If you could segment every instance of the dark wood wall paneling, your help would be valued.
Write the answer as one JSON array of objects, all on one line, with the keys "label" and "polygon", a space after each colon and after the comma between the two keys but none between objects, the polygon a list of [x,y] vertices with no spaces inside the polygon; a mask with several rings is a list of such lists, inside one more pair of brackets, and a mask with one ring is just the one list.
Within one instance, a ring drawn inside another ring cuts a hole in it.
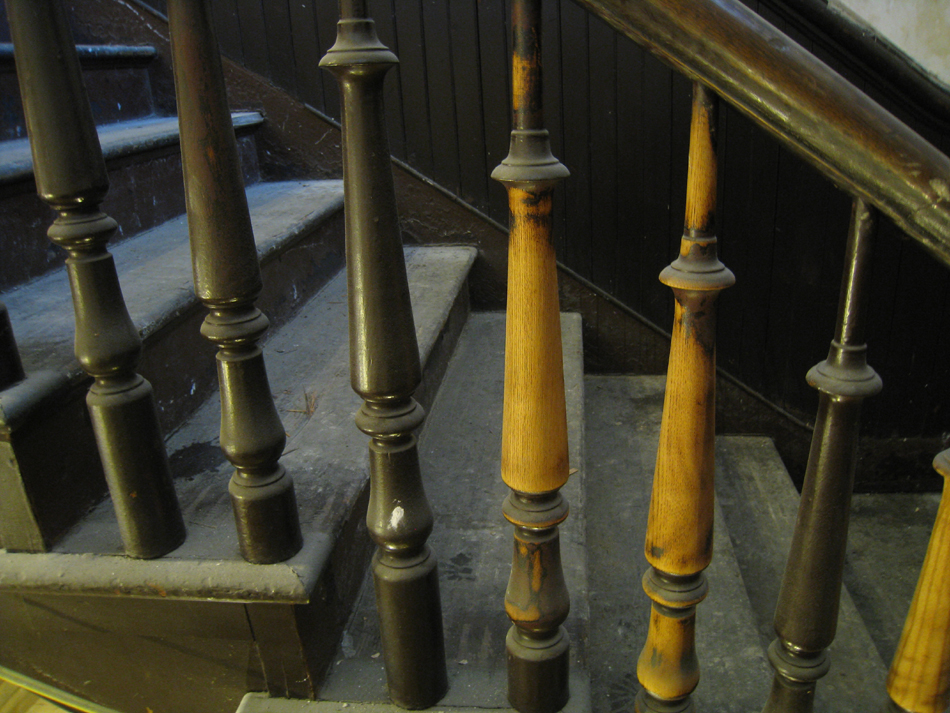
[{"label": "dark wood wall paneling", "polygon": [[[672,317],[671,292],[656,281],[659,271],[675,256],[683,220],[691,84],[568,0],[544,3],[545,112],[555,154],[573,173],[556,195],[555,221],[560,260],[657,325],[669,330]],[[834,323],[850,198],[730,107],[720,110],[719,227],[722,260],[737,274],[737,285],[723,293],[719,324],[719,361],[726,371],[780,406],[809,419],[817,401],[803,375],[826,354]],[[509,2],[498,0],[368,0],[381,38],[401,59],[386,81],[387,120],[393,154],[502,224],[508,220],[505,193],[487,174],[506,156],[510,126]],[[950,281],[946,272],[883,220],[879,236],[872,297],[869,360],[884,378],[885,392],[865,404],[865,431],[878,435],[929,435],[950,431],[950,414],[943,404],[950,385],[950,360],[939,358],[950,339]],[[316,66],[335,36],[336,2],[320,0],[214,0],[223,51],[331,117],[340,119],[336,81]],[[875,93],[849,58],[831,52],[757,0],[743,1],[869,92]],[[950,152],[950,134],[905,118],[944,152]],[[900,117],[904,109],[885,98],[875,97]]]}]

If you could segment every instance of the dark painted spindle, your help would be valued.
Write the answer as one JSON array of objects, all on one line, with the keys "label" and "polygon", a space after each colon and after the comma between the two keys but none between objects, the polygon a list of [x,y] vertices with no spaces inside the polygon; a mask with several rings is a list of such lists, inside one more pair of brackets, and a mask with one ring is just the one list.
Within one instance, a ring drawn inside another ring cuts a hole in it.
[{"label": "dark painted spindle", "polygon": [[366,16],[365,2],[349,0],[340,3],[341,14],[336,42],[320,63],[338,78],[342,94],[343,145],[351,384],[364,403],[356,418],[357,427],[369,437],[371,487],[367,523],[378,549],[373,560],[373,572],[389,692],[394,703],[407,708],[421,708],[436,704],[448,690],[436,559],[426,544],[434,520],[424,493],[414,433],[426,417],[413,395],[422,378],[398,219],[388,141],[384,126],[383,83],[387,71],[399,61],[377,38],[374,22]]},{"label": "dark painted spindle", "polygon": [[504,503],[503,514],[515,528],[513,562],[504,605],[513,624],[507,636],[508,672],[508,697],[512,706],[523,713],[554,713],[568,702],[569,639],[562,625],[569,612],[570,602],[561,567],[558,525],[568,516],[568,504],[558,490],[567,482],[569,471],[565,399],[555,250],[552,240],[552,196],[556,183],[570,174],[551,154],[548,132],[543,128],[540,0],[515,0],[512,6],[513,86],[513,127],[508,155],[491,176],[505,185],[509,197],[510,229],[501,478],[513,490]]},{"label": "dark painted spindle", "polygon": [[250,562],[263,564],[284,561],[301,549],[302,541],[292,478],[278,462],[287,439],[269,388],[263,354],[258,343],[270,323],[254,303],[262,288],[258,256],[252,231],[235,137],[228,106],[222,68],[208,0],[169,0],[168,9],[189,228],[196,293],[209,311],[200,332],[218,347],[217,363],[222,409],[220,443],[235,471],[229,485],[241,553]]},{"label": "dark painted spindle", "polygon": [[72,291],[76,324],[75,353],[82,367],[94,380],[86,399],[126,553],[137,558],[156,558],[176,548],[185,538],[185,529],[172,484],[151,385],[135,371],[141,349],[141,338],[126,309],[112,256],[105,247],[118,225],[98,208],[108,189],[107,173],[65,13],[59,0],[8,0],[7,5],[38,193],[58,214],[48,233],[51,240],[68,252],[66,263]]},{"label": "dark painted spindle", "polygon": [[864,339],[866,300],[869,289],[871,251],[876,218],[874,208],[860,199],[854,199],[835,335],[827,359],[809,370],[807,381],[821,393],[795,530],[774,619],[777,638],[769,648],[769,658],[775,673],[765,713],[811,713],[817,682],[828,672],[830,664],[826,651],[835,637],[857,447],[862,400],[881,391],[881,379],[867,363]]},{"label": "dark painted spindle", "polygon": [[734,275],[718,260],[715,221],[717,164],[715,139],[717,96],[698,82],[693,89],[685,226],[678,258],[660,274],[660,281],[673,289],[675,300],[674,323],[659,446],[648,521],[645,554],[652,567],[643,578],[643,587],[653,603],[647,640],[636,667],[642,687],[635,710],[669,713],[693,709],[690,695],[699,681],[699,665],[695,651],[695,606],[706,597],[707,587],[704,572],[712,557],[714,503],[715,371],[716,302],[720,292],[735,283]]},{"label": "dark painted spindle", "polygon": [[888,699],[882,713],[944,713],[950,705],[950,503],[950,491],[945,484],[950,476],[950,450],[939,453],[932,464],[945,482],[942,496],[928,548],[899,644],[887,680]]}]

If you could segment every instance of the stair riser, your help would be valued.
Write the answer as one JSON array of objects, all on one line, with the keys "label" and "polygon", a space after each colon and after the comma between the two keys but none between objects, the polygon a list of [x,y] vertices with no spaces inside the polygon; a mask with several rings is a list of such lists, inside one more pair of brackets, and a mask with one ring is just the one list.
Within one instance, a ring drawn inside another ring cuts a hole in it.
[{"label": "stair riser", "polygon": [[[110,245],[162,223],[184,212],[185,206],[179,149],[177,144],[160,149],[126,156],[108,161],[110,188],[101,208],[119,223],[120,228]],[[63,264],[64,253],[49,242],[46,233],[53,220],[53,213],[37,196],[34,182],[29,180],[0,186],[0,235],[7,236],[4,241],[4,259],[0,264],[0,290],[6,290],[40,276]],[[239,148],[246,186],[261,180],[254,135],[244,133],[239,136]]]},{"label": "stair riser", "polygon": [[[112,123],[151,115],[155,110],[152,99],[151,84],[147,68],[143,66],[111,66],[99,63],[95,67],[84,66],[83,77],[96,125]],[[3,99],[0,105],[0,141],[23,138],[27,135],[16,75],[12,63],[3,62],[0,66],[0,95]]]}]

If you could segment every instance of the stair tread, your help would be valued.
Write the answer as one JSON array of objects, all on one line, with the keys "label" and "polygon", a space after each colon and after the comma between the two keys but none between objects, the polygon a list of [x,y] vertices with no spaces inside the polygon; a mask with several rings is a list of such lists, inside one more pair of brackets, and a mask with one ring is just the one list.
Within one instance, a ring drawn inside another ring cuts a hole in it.
[{"label": "stair tread", "polygon": [[[420,464],[436,526],[428,541],[438,560],[450,689],[436,709],[507,708],[505,637],[510,626],[502,605],[510,568],[512,528],[501,516],[501,504],[509,491],[500,478],[501,433],[504,363],[505,315],[493,313],[473,314],[466,324],[419,443]],[[562,557],[572,610],[566,624],[572,647],[571,679],[572,699],[566,710],[589,710],[586,645],[589,622],[584,528],[583,363],[579,314],[564,314],[562,320],[571,466],[578,469],[562,491],[570,504],[570,515],[560,528]],[[344,638],[319,697],[329,702],[309,705],[315,710],[335,710],[345,703],[375,704],[366,710],[398,711],[388,703],[371,576],[367,575]],[[249,696],[242,711],[278,711],[284,708],[257,707],[262,701]],[[284,702],[287,710],[311,710]]]},{"label": "stair tread", "polygon": [[[88,44],[80,44],[75,47],[81,63],[85,65],[89,63],[108,61],[114,63],[118,62],[147,63],[154,59],[157,55],[156,47],[145,45],[132,45],[110,44],[106,45]],[[8,62],[12,64],[14,60],[14,46],[11,42],[0,43],[0,63]]]},{"label": "stair tread", "polygon": [[[220,405],[215,394],[168,440],[176,488],[188,530],[188,538],[179,549],[159,560],[141,561],[119,556],[122,546],[110,501],[103,502],[48,554],[0,554],[0,588],[10,587],[87,593],[129,593],[141,596],[199,598],[244,601],[306,602],[327,561],[339,531],[367,482],[366,439],[352,423],[360,401],[349,385],[345,274],[340,273],[266,341],[264,348],[271,388],[289,439],[282,462],[294,479],[304,538],[303,550],[286,562],[265,567],[244,562],[238,551],[227,484],[231,469],[224,461],[217,443]],[[428,358],[442,334],[431,322],[448,318],[446,303],[452,303],[465,282],[476,252],[473,248],[407,248],[407,266],[421,355]],[[305,394],[311,398],[312,410],[307,409]]]},{"label": "stair tread", "polygon": [[[103,156],[107,161],[112,159],[176,144],[179,136],[178,117],[158,117],[152,116],[97,126]],[[33,167],[29,139],[23,138],[0,142],[0,185],[32,179]],[[235,130],[247,130],[263,123],[263,117],[258,111],[232,113],[232,120]]]},{"label": "stair tread", "polygon": [[[111,248],[130,315],[145,339],[198,302],[194,292],[186,216],[180,216],[159,226],[132,237]],[[52,370],[67,373],[74,378],[83,376],[72,350],[75,326],[70,289],[65,266],[55,271],[0,295],[0,300],[7,305],[25,369],[29,372]],[[310,229],[342,206],[342,181],[294,181],[256,184],[246,189],[254,234],[262,261],[268,260],[284,244]]]},{"label": "stair tread", "polygon": [[[750,436],[718,436],[717,441],[717,504],[713,562],[706,571],[711,593],[697,608],[697,650],[703,675],[694,697],[697,708],[727,712],[761,709],[768,695],[772,674],[765,653],[774,636],[771,621],[797,512],[798,496],[770,438]],[[646,635],[649,604],[638,583],[647,566],[642,551],[666,377],[587,377],[590,479],[607,490],[589,493],[590,509],[603,513],[602,521],[588,521],[591,556],[593,694],[597,710],[619,710],[630,704],[639,688],[634,665]],[[818,684],[815,713],[876,710],[882,701],[885,670],[847,590],[843,590],[838,635],[831,649],[832,671]],[[628,573],[614,564],[631,555],[624,553],[633,541],[633,554]],[[616,542],[617,529],[632,534],[625,542]],[[600,523],[606,521],[613,526],[604,530]],[[616,661],[630,662],[619,668]]]}]

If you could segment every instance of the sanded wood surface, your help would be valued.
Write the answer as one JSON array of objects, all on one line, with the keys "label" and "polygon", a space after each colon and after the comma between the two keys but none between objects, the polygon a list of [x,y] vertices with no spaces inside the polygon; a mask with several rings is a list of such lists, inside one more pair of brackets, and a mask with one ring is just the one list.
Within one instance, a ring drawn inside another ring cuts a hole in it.
[{"label": "sanded wood surface", "polygon": [[[950,607],[947,602],[950,591],[950,492],[945,488],[921,573],[908,616],[888,678],[887,687],[891,699],[902,708],[913,713],[943,713],[950,702]],[[934,467],[945,479],[950,477],[950,451],[945,451],[935,458]]]},{"label": "sanded wood surface", "polygon": [[511,213],[503,434],[501,471],[504,482],[515,490],[526,493],[542,493],[556,490],[566,483],[568,475],[568,447],[555,255],[550,238],[551,190],[536,194],[512,186],[509,190]]}]

